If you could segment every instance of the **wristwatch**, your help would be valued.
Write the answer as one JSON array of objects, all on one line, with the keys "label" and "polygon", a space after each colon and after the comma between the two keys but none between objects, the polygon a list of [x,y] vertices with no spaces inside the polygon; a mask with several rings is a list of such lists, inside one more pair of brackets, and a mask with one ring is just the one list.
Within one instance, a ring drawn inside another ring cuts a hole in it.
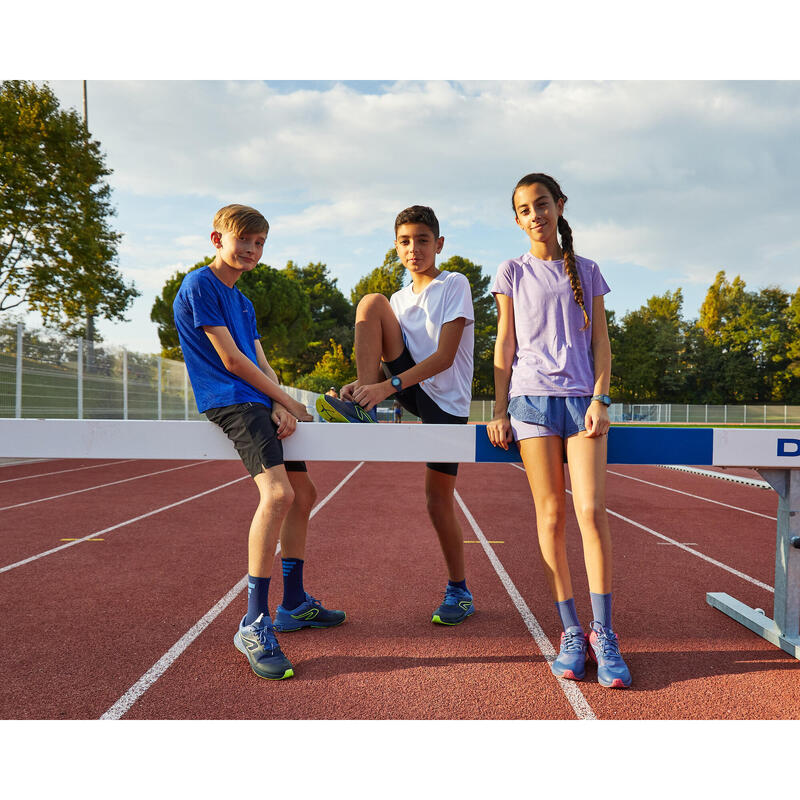
[{"label": "wristwatch", "polygon": [[598,401],[607,407],[611,405],[612,401],[608,395],[598,394],[600,395],[594,395],[591,399],[591,401]]},{"label": "wristwatch", "polygon": [[391,376],[390,382],[395,391],[402,391],[402,382],[399,376]]}]

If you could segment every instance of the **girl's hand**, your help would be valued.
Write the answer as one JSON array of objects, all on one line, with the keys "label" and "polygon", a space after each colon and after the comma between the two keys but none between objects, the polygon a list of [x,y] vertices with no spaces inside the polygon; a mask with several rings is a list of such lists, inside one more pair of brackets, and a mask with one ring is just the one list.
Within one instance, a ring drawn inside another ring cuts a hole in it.
[{"label": "girl's hand", "polygon": [[[387,380],[380,383],[358,386],[352,393],[353,400],[368,412],[380,402],[390,396],[395,390]],[[389,390],[385,387],[389,383]]]},{"label": "girl's hand", "polygon": [[602,436],[608,433],[610,426],[610,421],[607,407],[602,403],[598,401],[593,401],[587,410],[585,417],[586,437],[591,438]]},{"label": "girl's hand", "polygon": [[507,415],[503,415],[494,418],[486,425],[487,434],[492,445],[501,447],[505,450],[508,450],[508,443],[513,440],[513,434],[511,428],[509,419]]},{"label": "girl's hand", "polygon": [[340,399],[347,401],[353,401],[353,392],[358,385],[358,381],[356,380],[352,382],[341,387],[339,394]]}]

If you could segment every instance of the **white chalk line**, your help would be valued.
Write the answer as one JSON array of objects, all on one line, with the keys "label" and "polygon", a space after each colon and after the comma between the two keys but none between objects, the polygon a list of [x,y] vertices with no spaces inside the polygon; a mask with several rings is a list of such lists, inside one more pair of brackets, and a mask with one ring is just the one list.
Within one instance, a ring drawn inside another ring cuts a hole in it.
[{"label": "white chalk line", "polygon": [[[49,472],[17,477],[8,479],[0,480],[0,484],[56,475],[71,472],[92,469],[107,466],[114,466],[131,462],[135,459],[122,460],[89,465],[81,467],[60,470]],[[30,462],[14,462],[21,464]]]},{"label": "white chalk line", "polygon": [[207,463],[206,461],[199,461],[188,464],[161,470],[106,483],[47,497],[15,504],[3,507],[0,507],[0,511],[4,511],[74,495],[136,480],[187,468]]},{"label": "white chalk line", "polygon": [[[607,513],[624,521],[692,555],[724,570],[742,579],[768,591],[774,593],[774,588],[740,571],[706,555],[682,543],[618,513],[606,508]],[[510,465],[524,471],[524,467],[514,464]],[[567,494],[572,494],[571,490],[566,490]]]},{"label": "white chalk line", "polygon": [[[246,574],[193,626],[105,712],[101,715],[100,720],[119,720],[135,703],[167,670],[177,659],[236,597],[245,588],[247,581]],[[361,462],[350,471],[331,492],[312,509],[308,519],[313,518],[348,481],[365,462]],[[280,543],[279,541],[274,555],[280,553]]]},{"label": "white chalk line", "polygon": [[775,521],[776,517],[761,513],[709,498],[684,491],[660,484],[614,471],[607,469],[607,473],[649,485],[668,491],[680,494],[735,510]]},{"label": "white chalk line", "polygon": [[[492,565],[538,647],[549,665],[554,661],[557,655],[556,651],[546,634],[517,589],[495,552],[457,491],[455,491],[455,497]],[[555,677],[577,717],[584,720],[595,720],[596,716],[576,683],[565,679]]]},{"label": "white chalk line", "polygon": [[764,489],[770,489],[772,488],[768,482],[761,480],[753,479],[731,474],[681,465],[674,465],[656,464],[655,466],[666,469],[685,472],[742,484]]}]

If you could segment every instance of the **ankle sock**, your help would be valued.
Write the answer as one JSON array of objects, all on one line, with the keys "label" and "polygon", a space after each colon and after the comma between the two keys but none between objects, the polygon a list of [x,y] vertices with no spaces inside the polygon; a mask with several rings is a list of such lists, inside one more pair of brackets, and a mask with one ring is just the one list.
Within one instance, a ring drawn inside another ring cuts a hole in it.
[{"label": "ankle sock", "polygon": [[570,627],[576,627],[582,628],[578,619],[574,598],[569,598],[568,600],[562,601],[557,601],[555,605],[561,620],[562,626],[565,631]]},{"label": "ankle sock", "polygon": [[590,592],[591,603],[593,612],[593,618],[606,628],[612,628],[611,619],[612,593],[598,594]]},{"label": "ankle sock", "polygon": [[300,559],[282,559],[283,581],[283,596],[282,605],[284,609],[289,610],[295,609],[305,601],[306,597],[303,585],[303,570],[304,560]]},{"label": "ankle sock", "polygon": [[448,586],[461,589],[465,591],[468,591],[465,578],[464,580],[458,581],[448,580]]},{"label": "ankle sock", "polygon": [[268,597],[270,578],[256,577],[248,575],[248,608],[245,620],[246,625],[252,624],[258,617],[262,613],[269,617],[268,604]]}]

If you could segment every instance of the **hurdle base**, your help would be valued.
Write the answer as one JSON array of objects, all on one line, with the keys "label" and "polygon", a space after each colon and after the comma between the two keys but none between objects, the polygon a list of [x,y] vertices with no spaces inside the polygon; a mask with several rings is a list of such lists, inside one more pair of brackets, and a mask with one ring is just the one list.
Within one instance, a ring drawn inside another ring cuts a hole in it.
[{"label": "hurdle base", "polygon": [[800,661],[800,637],[792,637],[784,635],[777,625],[774,620],[739,601],[724,592],[706,593],[706,602],[711,606],[722,612],[760,636],[788,653]]}]

